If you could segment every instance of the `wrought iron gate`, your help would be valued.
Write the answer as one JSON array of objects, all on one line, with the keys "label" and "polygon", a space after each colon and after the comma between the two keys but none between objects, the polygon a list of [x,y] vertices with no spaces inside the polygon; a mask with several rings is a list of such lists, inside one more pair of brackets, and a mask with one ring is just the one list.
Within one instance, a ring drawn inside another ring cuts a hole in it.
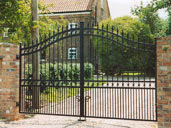
[{"label": "wrought iron gate", "polygon": [[34,44],[29,44],[20,45],[20,113],[40,114],[61,115],[83,117],[107,118],[118,119],[157,121],[156,106],[156,43],[151,39],[147,40],[128,35],[123,32],[106,25],[94,26],[89,24],[85,25],[82,21],[78,26],[63,27],[53,31],[53,32],[40,38],[40,43]]}]

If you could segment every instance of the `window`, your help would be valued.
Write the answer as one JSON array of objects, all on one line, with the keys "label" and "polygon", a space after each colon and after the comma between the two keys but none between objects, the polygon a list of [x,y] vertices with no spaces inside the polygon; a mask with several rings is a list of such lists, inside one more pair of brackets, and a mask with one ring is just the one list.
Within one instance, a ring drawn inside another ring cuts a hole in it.
[{"label": "window", "polygon": [[77,48],[69,48],[68,51],[68,59],[77,59]]},{"label": "window", "polygon": [[9,28],[5,28],[4,31],[3,37],[8,37],[8,32]]},{"label": "window", "polygon": [[[68,26],[68,30],[70,30],[77,28],[77,23],[69,23]],[[72,32],[72,34],[76,34],[76,32],[78,31],[74,30]],[[71,31],[68,33],[71,34]]]}]

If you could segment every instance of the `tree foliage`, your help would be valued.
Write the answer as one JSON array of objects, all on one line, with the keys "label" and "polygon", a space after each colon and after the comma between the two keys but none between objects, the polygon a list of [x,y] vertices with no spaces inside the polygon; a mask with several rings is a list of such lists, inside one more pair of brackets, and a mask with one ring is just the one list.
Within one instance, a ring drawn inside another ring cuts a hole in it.
[{"label": "tree foliage", "polygon": [[[144,43],[149,43],[154,44],[153,36],[152,35],[148,26],[148,25],[138,21],[136,18],[133,18],[128,16],[124,16],[124,17],[117,18],[113,20],[109,19],[101,22],[99,25],[100,32],[99,30],[95,31],[94,35],[101,35],[101,39],[97,36],[93,36],[93,42],[95,49],[97,52],[99,67],[101,67],[102,72],[104,72],[107,74],[111,75],[122,74],[123,72],[130,71],[135,71],[140,72],[145,71],[149,74],[153,72],[153,70],[152,66],[155,67],[153,62],[151,61],[146,61],[149,60],[154,60],[149,58],[150,56],[151,58],[151,53],[145,50],[151,50],[151,47],[150,47],[146,45],[145,47]],[[109,33],[105,31],[102,30],[106,30],[110,31]]]},{"label": "tree foliage", "polygon": [[[155,37],[164,36],[169,35],[170,33],[171,13],[170,13],[171,11],[170,6],[171,2],[168,0],[153,0],[149,2],[144,8],[143,3],[142,1],[141,4],[142,5],[136,6],[133,10],[132,8],[132,13],[137,16],[138,16],[139,20],[144,23],[148,25],[149,25],[151,32]],[[157,11],[161,9],[162,9],[165,8],[167,9],[169,18],[168,19],[164,21],[163,19],[159,18]]]},{"label": "tree foliage", "polygon": [[[43,34],[48,34],[49,31],[52,31],[53,27],[58,26],[64,25],[65,23],[65,21],[63,20],[59,23],[58,21],[54,21],[47,17],[43,16],[39,18],[39,26],[35,26],[35,23],[32,22],[31,9],[31,0],[1,0],[0,5],[0,33],[4,31],[4,28],[9,28],[9,40],[11,43],[30,42],[31,42],[31,31],[32,27],[39,27],[40,32],[40,36]],[[39,2],[39,12],[46,13],[44,12],[48,12],[47,7],[46,5],[41,2]],[[49,4],[48,6],[50,6]]]},{"label": "tree foliage", "polygon": [[122,16],[124,17],[120,17],[113,20],[110,19],[102,21],[99,25],[100,25],[101,28],[103,26],[101,25],[106,25],[108,24],[110,28],[109,29],[113,28],[112,27],[112,25],[115,29],[114,31],[116,32],[116,27],[119,31],[120,36],[122,34],[122,30],[124,31],[125,35],[129,34],[130,35],[134,35],[135,38],[139,37],[141,34],[141,38],[148,38],[146,37],[153,39],[152,35],[148,26],[148,25],[145,24],[141,22],[139,22],[137,18],[133,18],[129,16]]}]

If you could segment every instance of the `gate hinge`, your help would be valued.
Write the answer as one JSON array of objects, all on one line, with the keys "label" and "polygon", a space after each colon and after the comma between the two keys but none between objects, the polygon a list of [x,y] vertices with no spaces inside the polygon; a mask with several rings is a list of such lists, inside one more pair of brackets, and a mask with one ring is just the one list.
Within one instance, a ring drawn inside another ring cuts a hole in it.
[{"label": "gate hinge", "polygon": [[16,55],[16,59],[20,59],[20,55]]},{"label": "gate hinge", "polygon": [[19,102],[16,102],[16,107],[18,107],[20,105]]}]

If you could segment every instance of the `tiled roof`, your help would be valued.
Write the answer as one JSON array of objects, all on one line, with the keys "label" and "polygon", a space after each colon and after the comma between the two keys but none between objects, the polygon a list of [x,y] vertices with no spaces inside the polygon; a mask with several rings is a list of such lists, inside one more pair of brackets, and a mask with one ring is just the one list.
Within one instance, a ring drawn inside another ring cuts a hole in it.
[{"label": "tiled roof", "polygon": [[49,6],[48,9],[49,11],[53,13],[64,12],[80,11],[85,11],[90,10],[90,5],[92,0],[40,0],[43,2],[47,5],[50,5],[52,4],[52,6]]}]

